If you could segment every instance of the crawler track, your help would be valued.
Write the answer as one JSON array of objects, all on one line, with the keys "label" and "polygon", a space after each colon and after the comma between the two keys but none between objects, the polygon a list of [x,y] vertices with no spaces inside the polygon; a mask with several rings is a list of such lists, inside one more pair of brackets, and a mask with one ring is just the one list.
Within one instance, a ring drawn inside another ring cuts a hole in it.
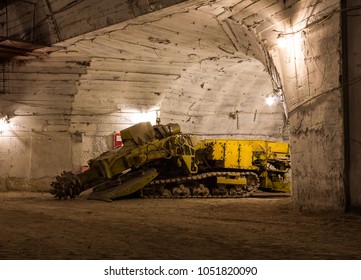
[{"label": "crawler track", "polygon": [[[230,172],[225,171],[221,172],[208,172],[200,174],[173,178],[153,180],[141,190],[132,195],[147,198],[162,198],[173,199],[195,198],[199,199],[210,198],[239,198],[248,197],[258,190],[259,184],[259,179],[256,173],[250,172]],[[89,187],[82,188],[78,180],[76,175],[70,172],[63,172],[61,175],[56,177],[56,181],[51,184],[51,192],[56,199],[73,199],[79,196],[85,190],[89,189]],[[216,183],[218,177],[227,177],[246,178],[248,184],[238,185],[220,185]],[[102,186],[102,190],[114,188],[121,185],[127,181],[117,178],[118,179],[101,182],[90,187]]]},{"label": "crawler track", "polygon": [[[225,171],[223,172],[210,172],[189,176],[165,179],[154,180],[142,190],[142,197],[149,198],[203,198],[239,198],[248,197],[258,190],[259,184],[259,179],[256,173],[250,172],[229,172]],[[229,186],[221,186],[216,184],[217,177],[226,177],[224,176],[233,177],[243,177],[247,179],[247,185]]]}]

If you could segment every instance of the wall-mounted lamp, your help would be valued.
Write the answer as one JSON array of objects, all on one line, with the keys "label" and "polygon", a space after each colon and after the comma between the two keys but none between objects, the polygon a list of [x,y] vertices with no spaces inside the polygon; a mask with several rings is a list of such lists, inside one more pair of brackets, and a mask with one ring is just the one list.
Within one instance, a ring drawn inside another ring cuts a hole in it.
[{"label": "wall-mounted lamp", "polygon": [[265,99],[266,104],[270,106],[280,104],[282,104],[284,99],[283,98],[283,94],[281,90],[275,90],[274,92],[267,94],[266,98]]},{"label": "wall-mounted lamp", "polygon": [[1,116],[0,119],[0,133],[2,134],[4,132],[9,130],[10,118],[8,115],[0,115]]},{"label": "wall-mounted lamp", "polygon": [[275,96],[271,95],[269,96],[267,96],[265,101],[267,105],[271,106],[275,104],[277,101]]},{"label": "wall-mounted lamp", "polygon": [[277,43],[279,47],[284,48],[291,48],[293,47],[293,43],[292,38],[291,36],[284,36],[286,35],[279,34],[277,37]]},{"label": "wall-mounted lamp", "polygon": [[286,49],[291,53],[295,54],[300,48],[302,40],[301,35],[301,33],[297,32],[293,32],[295,33],[279,33],[277,37],[277,42],[278,46],[282,49]]},{"label": "wall-mounted lamp", "polygon": [[10,115],[4,114],[0,112],[0,119],[1,119],[8,123],[10,122],[10,118],[12,117],[8,116]]}]

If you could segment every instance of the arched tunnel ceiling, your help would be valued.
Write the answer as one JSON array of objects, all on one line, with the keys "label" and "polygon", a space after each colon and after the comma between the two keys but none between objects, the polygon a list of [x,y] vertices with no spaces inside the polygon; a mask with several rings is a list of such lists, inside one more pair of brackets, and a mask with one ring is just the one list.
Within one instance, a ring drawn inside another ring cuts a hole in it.
[{"label": "arched tunnel ceiling", "polygon": [[[85,56],[90,58],[87,74],[81,76],[77,90],[73,107],[73,113],[81,115],[85,112],[104,115],[119,116],[124,124],[133,122],[132,114],[143,112],[157,112],[163,122],[179,122],[185,132],[203,135],[230,135],[254,138],[260,137],[283,138],[286,121],[282,104],[270,106],[265,103],[265,97],[273,92],[272,80],[265,66],[258,60],[244,52],[240,47],[235,45],[222,24],[216,17],[216,6],[203,6],[195,1],[169,8],[77,37],[60,43],[65,49],[52,55]],[[73,130],[82,129],[76,123],[82,123],[81,117],[73,117]],[[261,50],[256,46],[250,49],[250,54],[261,57]],[[152,121],[156,120],[153,114]]]},{"label": "arched tunnel ceiling", "polygon": [[[48,4],[53,12],[50,16],[49,28],[44,28],[44,24],[38,28],[51,31],[48,36],[43,30],[41,38],[49,38],[50,42],[59,41],[59,34],[63,38],[69,38],[76,34],[81,34],[90,27],[94,31],[54,44],[64,49],[53,53],[43,59],[49,68],[65,65],[66,69],[75,61],[84,66],[79,79],[75,81],[76,92],[71,109],[71,130],[84,130],[83,124],[93,122],[97,131],[102,124],[104,131],[110,131],[116,122],[121,128],[134,122],[132,115],[141,112],[158,111],[163,122],[180,122],[186,132],[203,134],[238,135],[282,137],[285,126],[284,108],[280,105],[269,107],[264,102],[265,96],[280,86],[279,77],[273,75],[270,59],[265,53],[274,51],[273,47],[280,32],[288,32],[288,22],[292,21],[293,27],[303,26],[322,17],[333,6],[323,1],[309,0],[305,1],[293,0],[282,1],[270,0],[247,1],[233,0],[205,1],[158,1],[154,2],[159,9],[164,3],[169,7],[157,11],[151,10],[144,12],[147,8],[156,6],[147,2],[137,1],[140,11],[131,15],[128,10],[118,19],[124,21],[113,25],[114,20],[106,20],[108,27],[96,29],[104,25],[104,18],[110,16],[111,1],[103,1],[104,7],[108,7],[110,11],[100,13],[99,17],[85,17],[86,13],[95,14],[90,5],[83,10],[74,10],[77,6],[85,5],[83,1],[57,1],[38,1],[38,6]],[[74,18],[74,11],[79,11],[79,19]],[[114,14],[122,13],[116,8]],[[28,61],[29,69],[33,62]]]}]

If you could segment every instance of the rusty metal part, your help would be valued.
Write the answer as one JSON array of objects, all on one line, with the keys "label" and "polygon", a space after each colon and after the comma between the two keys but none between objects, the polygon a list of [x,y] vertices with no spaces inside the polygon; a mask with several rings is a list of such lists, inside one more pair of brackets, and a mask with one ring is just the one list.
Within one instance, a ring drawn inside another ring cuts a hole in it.
[{"label": "rusty metal part", "polygon": [[51,184],[51,188],[50,193],[54,195],[55,198],[60,200],[63,199],[69,199],[67,198],[73,199],[77,197],[82,192],[82,188],[76,175],[71,172],[69,172],[63,171],[60,176],[57,176],[55,182],[54,180]]}]

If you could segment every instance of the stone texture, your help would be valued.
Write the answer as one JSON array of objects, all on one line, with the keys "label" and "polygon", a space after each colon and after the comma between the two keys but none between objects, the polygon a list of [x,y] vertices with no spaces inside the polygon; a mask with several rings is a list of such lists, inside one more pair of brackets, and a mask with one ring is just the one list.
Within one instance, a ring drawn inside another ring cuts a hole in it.
[{"label": "stone texture", "polygon": [[[134,114],[151,111],[161,116],[163,122],[176,121],[184,125],[184,131],[202,135],[267,137],[277,139],[288,137],[287,126],[289,122],[293,172],[293,202],[301,209],[344,209],[347,196],[351,195],[353,204],[358,205],[361,200],[356,183],[359,176],[358,140],[358,106],[352,106],[351,147],[353,160],[351,181],[354,186],[349,194],[345,184],[344,129],[343,100],[340,78],[342,73],[340,0],[279,1],[273,0],[247,1],[234,0],[204,1],[190,1],[176,5],[180,1],[156,1],[152,5],[144,1],[136,1],[134,6],[112,6],[108,0],[104,6],[105,12],[97,18],[89,17],[95,13],[90,6],[84,7],[59,0],[52,2],[53,15],[51,21],[37,30],[46,42],[59,42],[63,49],[46,57],[20,65],[11,64],[6,66],[2,80],[6,92],[2,96],[1,112],[16,115],[12,120],[13,132],[23,132],[35,154],[22,148],[33,167],[22,168],[24,164],[18,157],[20,146],[14,142],[4,143],[1,153],[5,155],[6,167],[0,175],[5,177],[26,171],[26,178],[48,176],[48,169],[36,170],[36,165],[42,162],[49,164],[53,159],[41,159],[40,153],[51,157],[51,149],[60,149],[54,155],[63,151],[70,158],[62,160],[62,167],[77,170],[83,165],[87,157],[108,148],[111,134],[134,123]],[[285,104],[272,109],[264,106],[263,98],[268,94],[279,90],[284,93]],[[46,137],[54,138],[53,133],[60,133],[66,144],[56,143],[51,147],[40,147],[50,142]],[[71,29],[64,22],[80,9],[79,20]],[[70,143],[72,133],[84,133],[84,143]],[[354,39],[352,61],[358,61],[358,39]],[[278,37],[284,37],[292,43],[286,48],[278,46]],[[349,101],[358,104],[356,86]],[[357,79],[359,70],[357,62],[350,78]],[[3,133],[0,141],[5,142],[15,135]],[[115,11],[119,21],[116,25],[110,11]],[[16,169],[11,171],[9,161],[14,158]],[[55,27],[49,32],[43,31],[46,25]],[[350,30],[351,34],[358,33],[356,28]],[[40,140],[36,137],[40,134],[45,136]]]}]

